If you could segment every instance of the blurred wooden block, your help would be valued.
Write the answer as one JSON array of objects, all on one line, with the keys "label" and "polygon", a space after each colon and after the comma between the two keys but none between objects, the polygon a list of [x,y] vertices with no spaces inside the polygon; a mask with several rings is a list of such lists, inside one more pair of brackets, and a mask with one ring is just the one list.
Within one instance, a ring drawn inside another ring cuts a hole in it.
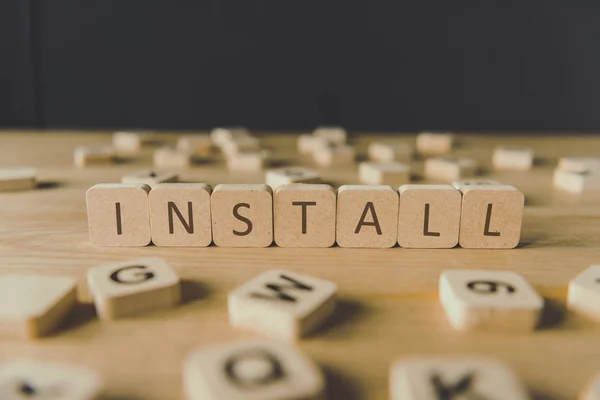
[{"label": "blurred wooden block", "polygon": [[460,190],[463,186],[476,185],[503,185],[498,181],[486,179],[466,179],[464,180],[456,180],[452,182],[452,185],[455,189]]},{"label": "blurred wooden block", "polygon": [[463,399],[476,400],[492,399],[529,400],[530,398],[525,387],[512,370],[504,364],[493,359],[477,356],[413,356],[399,359],[392,364],[390,374],[390,400],[455,400]]},{"label": "blurred wooden block", "polygon": [[355,150],[353,146],[342,144],[340,145],[328,145],[315,149],[313,156],[316,163],[322,166],[329,167],[349,166],[355,164]]},{"label": "blurred wooden block", "polygon": [[153,154],[153,164],[155,168],[160,169],[186,169],[190,167],[191,159],[191,153],[181,151],[174,147],[169,146],[165,146],[155,150]]},{"label": "blurred wooden block", "polygon": [[181,298],[180,279],[170,265],[160,258],[146,258],[132,261],[106,264],[91,268],[87,271],[87,280],[90,292],[93,298],[98,318],[105,320],[126,317],[155,310],[170,308],[180,303]]},{"label": "blurred wooden block", "polygon": [[421,154],[428,155],[439,155],[451,152],[454,139],[454,135],[451,133],[442,133],[422,132],[417,135],[416,142],[417,151]]},{"label": "blurred wooden block", "polygon": [[91,242],[97,246],[145,246],[149,244],[151,239],[149,207],[148,202],[148,194],[151,190],[149,186],[144,184],[122,184],[97,184],[88,189],[86,196],[89,233]]},{"label": "blurred wooden block", "polygon": [[289,167],[270,169],[266,171],[265,180],[267,185],[274,189],[281,185],[296,183],[314,183],[320,181],[320,174],[315,170],[299,166],[292,166],[294,167]]},{"label": "blurred wooden block", "polygon": [[368,155],[371,160],[381,162],[399,162],[408,163],[411,161],[413,154],[413,146],[398,140],[385,140],[370,143],[368,147]]},{"label": "blurred wooden block", "polygon": [[463,195],[459,241],[460,246],[464,248],[513,248],[517,246],[520,239],[525,199],[523,192],[511,186],[503,185],[471,185],[460,188]]},{"label": "blurred wooden block", "polygon": [[230,140],[246,136],[250,136],[250,132],[247,128],[240,126],[233,127],[218,127],[213,129],[210,134],[211,139],[216,145],[220,147],[224,143]]},{"label": "blurred wooden block", "polygon": [[153,188],[149,195],[149,200],[152,240],[156,246],[206,247],[212,243],[212,230],[210,197],[212,188],[204,183],[167,183],[159,184]]},{"label": "blurred wooden block", "polygon": [[592,172],[592,171],[576,172],[568,171],[558,168],[554,170],[553,177],[553,186],[557,189],[579,194],[581,193],[596,192],[600,191],[600,172]]},{"label": "blurred wooden block", "polygon": [[597,373],[593,378],[586,386],[582,391],[578,399],[581,400],[600,400],[600,373]]},{"label": "blurred wooden block", "polygon": [[152,143],[156,142],[156,134],[149,131],[119,131],[113,133],[113,147],[118,154],[127,155],[135,155],[139,153],[142,148]]},{"label": "blurred wooden block", "polygon": [[291,341],[298,339],[312,332],[326,320],[333,312],[335,308],[337,287],[334,283],[309,276],[288,271],[278,270],[269,270],[238,287],[228,295],[228,307],[230,324],[234,327],[253,331],[277,339]]},{"label": "blurred wooden block", "polygon": [[32,275],[9,275],[0,277],[0,335],[15,336],[25,338],[35,338],[45,336],[54,331],[65,318],[75,305],[77,301],[77,289],[75,279],[67,277]]},{"label": "blurred wooden block", "polygon": [[453,248],[458,244],[462,196],[460,192],[449,185],[404,185],[399,188],[400,199],[398,229],[398,244],[405,248]]},{"label": "blurred wooden block", "polygon": [[94,147],[90,146],[80,146],[75,148],[74,153],[74,165],[78,168],[82,168],[90,166],[107,165],[113,163],[115,160],[115,153],[112,147],[106,146],[98,146]]},{"label": "blurred wooden block", "polygon": [[36,169],[29,167],[15,167],[13,168],[0,168],[0,192],[5,191],[13,191],[30,190],[36,188]]},{"label": "blurred wooden block", "polygon": [[183,385],[186,398],[190,400],[230,400],[323,400],[325,396],[325,378],[316,365],[296,348],[277,341],[255,339],[241,342],[236,342],[204,348],[194,351],[186,358],[183,368]]},{"label": "blurred wooden block", "polygon": [[443,157],[430,158],[425,161],[425,176],[430,179],[435,179],[448,181],[452,181],[474,176],[476,174],[477,166],[475,161],[471,159],[462,157],[443,156]]},{"label": "blurred wooden block", "polygon": [[600,265],[592,265],[572,279],[569,284],[568,295],[568,308],[573,311],[577,312],[597,321],[600,321]]},{"label": "blurred wooden block", "polygon": [[329,142],[325,138],[317,136],[310,134],[302,134],[298,136],[297,143],[297,148],[299,153],[306,155],[312,155],[316,149],[322,147],[326,146]]},{"label": "blurred wooden block", "polygon": [[330,185],[322,184],[292,184],[279,186],[274,195],[274,240],[279,247],[330,247],[335,244],[336,226],[336,192]]},{"label": "blurred wooden block", "polygon": [[192,156],[196,156],[205,157],[210,155],[212,150],[212,146],[213,142],[209,134],[188,134],[180,137],[177,142],[177,149],[181,152],[191,154]]},{"label": "blurred wooden block", "polygon": [[145,184],[153,187],[161,183],[169,183],[178,181],[178,176],[176,173],[168,172],[160,172],[149,170],[144,170],[133,173],[125,175],[122,178],[121,183],[128,183]]},{"label": "blurred wooden block", "polygon": [[58,362],[51,362],[23,359],[9,359],[0,364],[0,400],[24,400],[28,399],[47,400],[99,400],[103,389],[103,383],[100,374],[87,368]]},{"label": "blurred wooden block", "polygon": [[376,185],[389,185],[395,187],[406,184],[411,180],[411,170],[410,166],[397,162],[363,162],[359,164],[359,179],[361,183]]},{"label": "blurred wooden block", "polygon": [[227,140],[221,143],[220,147],[224,154],[228,157],[232,157],[240,153],[245,153],[259,151],[261,150],[260,141],[257,137],[249,136],[242,136]]},{"label": "blurred wooden block", "polygon": [[399,202],[398,193],[389,186],[377,185],[373,186],[363,185],[344,185],[338,188],[336,230],[336,239],[339,247],[389,248],[396,244],[398,227],[398,206]]},{"label": "blurred wooden block", "polygon": [[534,150],[528,147],[498,147],[494,149],[493,158],[493,164],[495,169],[500,170],[527,170],[532,168],[534,160]]},{"label": "blurred wooden block", "polygon": [[497,333],[521,333],[531,331],[535,329],[541,316],[544,301],[526,281],[520,275],[507,271],[465,270],[444,271],[441,275],[439,288],[440,300],[452,327],[457,330],[464,331],[485,331]]},{"label": "blurred wooden block", "polygon": [[269,186],[261,184],[220,184],[215,187],[211,197],[213,240],[216,245],[222,247],[269,247],[273,241],[273,200],[272,191]]},{"label": "blurred wooden block", "polygon": [[600,174],[600,157],[563,157],[559,159],[558,168],[564,171],[582,173],[591,172],[595,175]]},{"label": "blurred wooden block", "polygon": [[313,132],[314,136],[323,138],[329,142],[335,144],[342,144],[346,143],[347,139],[347,134],[346,130],[342,127],[336,126],[322,126],[317,128]]},{"label": "blurred wooden block", "polygon": [[263,170],[268,161],[269,155],[267,151],[260,149],[240,152],[227,158],[227,166],[229,171],[234,172],[254,172]]}]

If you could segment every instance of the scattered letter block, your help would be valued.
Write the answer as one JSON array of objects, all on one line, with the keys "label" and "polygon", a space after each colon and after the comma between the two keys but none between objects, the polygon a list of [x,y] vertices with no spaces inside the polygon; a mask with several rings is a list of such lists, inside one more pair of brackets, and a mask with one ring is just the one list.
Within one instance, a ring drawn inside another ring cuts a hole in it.
[{"label": "scattered letter block", "polygon": [[309,276],[281,270],[270,270],[258,276],[242,285],[229,294],[228,299],[229,319],[232,326],[239,328],[255,331],[274,338],[291,341],[307,335],[324,322],[333,312],[335,307],[337,286],[331,282]]},{"label": "scattered letter block", "polygon": [[385,248],[393,247],[396,243],[398,227],[398,193],[389,186],[343,185],[338,189],[336,237],[338,245],[342,247]]},{"label": "scattered letter block", "polygon": [[600,265],[593,265],[579,274],[569,283],[568,302],[569,309],[573,310],[597,321],[600,321]]},{"label": "scattered letter block", "polygon": [[157,172],[149,170],[141,171],[123,176],[121,182],[124,183],[146,184],[152,187],[156,186],[157,184],[171,182],[177,182],[179,176],[175,173],[165,172]]},{"label": "scattered letter block", "polygon": [[149,206],[148,201],[149,186],[142,184],[97,184],[88,189],[86,196],[89,232],[91,242],[97,246],[145,246],[149,244],[151,239]]},{"label": "scattered letter block", "polygon": [[93,298],[99,319],[116,319],[159,309],[171,308],[179,303],[181,298],[180,279],[170,265],[160,258],[147,258],[128,262],[105,264],[89,269],[87,275],[88,285]]},{"label": "scattered letter block", "polygon": [[460,157],[443,156],[441,157],[427,159],[425,163],[425,176],[430,179],[437,179],[451,182],[452,181],[461,179],[465,177],[473,177],[476,173],[476,162],[472,159]]},{"label": "scattered letter block", "polygon": [[456,246],[458,242],[462,197],[460,192],[449,185],[404,185],[399,188],[400,200],[398,228],[398,244],[405,248],[451,248]]},{"label": "scattered letter block", "polygon": [[559,159],[558,168],[564,171],[581,173],[590,172],[596,174],[600,174],[600,157],[564,157]]},{"label": "scattered letter block", "polygon": [[580,400],[600,400],[600,374],[597,374],[589,384],[587,385],[578,398]]},{"label": "scattered letter block", "polygon": [[195,351],[186,358],[183,369],[184,392],[188,400],[227,400],[231,399],[242,400],[323,400],[325,395],[325,379],[316,365],[297,349],[277,341],[251,340],[206,348]]},{"label": "scattered letter block", "polygon": [[191,161],[191,153],[181,151],[174,147],[169,146],[165,146],[155,150],[153,156],[153,163],[155,168],[160,169],[184,169],[189,168]]},{"label": "scattered letter block", "polygon": [[440,133],[422,132],[417,135],[416,144],[418,153],[426,155],[439,155],[449,153],[452,149],[454,137],[452,133]]},{"label": "scattered letter block", "polygon": [[600,191],[600,172],[594,172],[590,170],[581,172],[568,171],[558,168],[554,170],[553,179],[553,184],[555,188],[578,194],[582,193],[595,192]]},{"label": "scattered letter block", "polygon": [[529,400],[530,398],[525,387],[512,370],[501,362],[489,358],[479,357],[442,356],[436,357],[427,356],[423,357],[408,357],[397,360],[391,367],[390,376],[390,400],[423,400],[496,399]]},{"label": "scattered letter block", "polygon": [[315,136],[311,134],[303,134],[298,136],[297,144],[298,150],[300,154],[308,155],[312,155],[316,149],[322,147],[326,146],[329,142],[324,138],[319,136]]},{"label": "scattered letter block", "polygon": [[260,184],[220,184],[215,187],[211,198],[213,237],[215,245],[223,247],[267,247],[271,245],[273,240],[273,200],[272,192],[269,186]]},{"label": "scattered letter block", "polygon": [[218,146],[222,146],[222,144],[233,139],[239,138],[241,137],[250,136],[250,131],[244,127],[239,126],[237,127],[219,127],[215,128],[211,131],[210,136],[213,142]]},{"label": "scattered letter block", "polygon": [[395,140],[388,140],[386,141],[378,141],[369,144],[368,151],[369,158],[374,161],[381,162],[394,162],[396,161],[409,163],[413,154],[413,148],[410,144]]},{"label": "scattered letter block", "polygon": [[157,246],[172,246],[205,247],[210,245],[212,238],[211,206],[210,201],[211,187],[203,183],[172,183],[170,184],[159,184],[150,192],[149,199],[152,239],[153,243]]},{"label": "scattered letter block", "polygon": [[407,165],[397,162],[362,162],[359,166],[359,179],[362,183],[374,185],[388,185],[396,187],[410,182],[410,178],[411,168]]},{"label": "scattered letter block", "polygon": [[543,306],[543,300],[527,282],[519,275],[506,271],[464,270],[444,271],[440,277],[439,293],[442,305],[453,328],[462,331],[486,331],[500,333],[521,333],[532,331],[537,325],[540,318]]},{"label": "scattered letter block", "polygon": [[0,192],[5,191],[17,191],[34,189],[36,186],[36,169],[29,167],[18,167],[16,168],[0,168]]},{"label": "scattered letter block", "polygon": [[211,138],[209,134],[188,134],[180,137],[177,142],[177,148],[180,152],[185,153],[191,154],[192,156],[196,156],[205,157],[210,155],[212,148],[212,142]]},{"label": "scattered letter block", "polygon": [[268,152],[260,149],[243,151],[227,157],[227,166],[229,171],[236,172],[261,171],[264,167],[268,159]]},{"label": "scattered letter block", "polygon": [[499,147],[494,150],[493,157],[493,164],[495,169],[500,170],[527,170],[532,168],[534,159],[534,154],[533,149],[526,147]]},{"label": "scattered letter block", "polygon": [[330,185],[322,184],[291,184],[277,187],[274,197],[274,225],[275,229],[274,238],[277,245],[281,247],[330,247],[335,243],[336,225],[336,192]]},{"label": "scattered letter block", "polygon": [[224,154],[228,157],[234,156],[239,153],[245,152],[249,152],[260,151],[260,141],[257,137],[249,136],[241,136],[230,139],[223,142],[220,147]]},{"label": "scattered letter block", "polygon": [[463,195],[459,241],[460,246],[464,248],[513,248],[517,246],[520,239],[524,205],[524,194],[513,186],[499,185],[471,185],[460,188]]},{"label": "scattered letter block", "polygon": [[127,155],[135,155],[145,146],[156,141],[156,136],[153,132],[147,131],[136,132],[134,131],[121,131],[113,133],[113,146],[118,154]]},{"label": "scattered letter block", "polygon": [[342,144],[329,144],[322,147],[319,147],[314,151],[313,156],[317,164],[328,167],[333,166],[333,167],[340,166],[348,166],[354,164],[355,160],[355,150],[353,146]]},{"label": "scattered letter block", "polygon": [[48,400],[98,400],[103,390],[102,379],[97,372],[82,367],[53,362],[45,362],[23,359],[11,359],[0,364],[0,400],[23,400],[27,399]]},{"label": "scattered letter block", "polygon": [[321,137],[328,141],[329,143],[340,144],[346,143],[347,137],[347,133],[345,129],[341,127],[335,126],[322,126],[314,130],[313,135],[317,137]]},{"label": "scattered letter block", "polygon": [[314,183],[320,181],[320,176],[317,171],[303,167],[298,166],[294,167],[290,167],[271,169],[266,171],[266,184],[270,186],[274,189],[281,185],[296,183]]},{"label": "scattered letter block", "polygon": [[83,168],[88,166],[105,165],[113,163],[115,159],[115,153],[112,147],[107,146],[99,147],[81,146],[74,149],[74,165],[79,168]]},{"label": "scattered letter block", "polygon": [[6,334],[10,336],[14,336],[34,338],[44,336],[55,330],[73,308],[77,301],[76,280],[68,277],[61,277],[30,275],[8,275],[0,278],[0,334]]}]

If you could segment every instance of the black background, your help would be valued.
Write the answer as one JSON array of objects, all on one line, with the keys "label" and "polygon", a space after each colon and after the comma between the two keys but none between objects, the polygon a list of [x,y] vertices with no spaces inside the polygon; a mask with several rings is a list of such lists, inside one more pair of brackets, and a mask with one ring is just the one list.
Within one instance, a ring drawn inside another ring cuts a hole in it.
[{"label": "black background", "polygon": [[588,130],[600,128],[600,4],[596,1],[436,1],[402,2],[397,0],[351,1],[223,1],[109,0],[83,2],[79,0],[5,0],[0,3],[0,45],[4,56],[0,66],[0,125],[33,125],[43,127],[101,127],[208,128],[218,125],[242,124],[255,129],[309,129],[321,124],[340,124],[354,130],[405,130],[430,129],[479,130]]}]

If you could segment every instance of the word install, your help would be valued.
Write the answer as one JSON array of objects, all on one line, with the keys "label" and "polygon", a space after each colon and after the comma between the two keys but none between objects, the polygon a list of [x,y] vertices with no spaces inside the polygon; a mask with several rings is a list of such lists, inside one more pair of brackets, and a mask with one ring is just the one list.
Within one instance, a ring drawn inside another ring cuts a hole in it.
[{"label": "word install", "polygon": [[524,194],[512,186],[498,185],[466,185],[456,189],[449,185],[402,185],[397,192],[391,186],[343,185],[336,191],[326,184],[294,184],[278,186],[274,194],[270,186],[262,184],[219,184],[213,189],[204,183],[162,183],[151,188],[144,184],[122,184],[98,184],[90,188],[86,193],[89,230],[92,243],[98,246],[147,246],[151,241],[157,246],[205,247],[213,243],[222,247],[269,247],[273,242],[282,247],[329,247],[337,243],[341,247],[366,248],[391,248],[397,243],[403,248],[452,248],[458,244],[465,248],[514,248],[519,243],[524,205]]}]

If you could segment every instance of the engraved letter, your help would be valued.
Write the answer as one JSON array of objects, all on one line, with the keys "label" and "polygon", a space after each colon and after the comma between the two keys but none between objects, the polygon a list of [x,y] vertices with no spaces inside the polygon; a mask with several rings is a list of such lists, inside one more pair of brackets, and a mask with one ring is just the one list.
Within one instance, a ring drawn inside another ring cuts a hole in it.
[{"label": "engraved letter", "polygon": [[509,284],[503,282],[478,280],[479,281],[471,281],[467,283],[467,287],[472,291],[479,294],[487,294],[498,293],[500,288],[505,288],[506,292],[509,294],[516,292],[516,288]]},{"label": "engraved letter", "polygon": [[313,291],[312,287],[311,287],[285,275],[280,275],[280,278],[289,282],[293,285],[281,285],[269,283],[265,284],[265,287],[270,290],[275,292],[275,295],[266,294],[260,293],[254,293],[250,294],[251,297],[269,300],[280,300],[290,302],[296,302],[296,298],[285,292],[286,289],[294,289],[308,291]]},{"label": "engraved letter", "polygon": [[121,235],[122,233],[121,211],[121,206],[120,202],[119,202],[115,203],[116,218],[117,230],[117,235]]},{"label": "engraved letter", "polygon": [[[374,206],[373,202],[367,202],[364,209],[360,219],[358,223],[354,233],[356,234],[360,233],[362,226],[374,226],[376,229],[377,235],[382,235],[382,232]],[[365,218],[368,211],[370,211],[374,222],[364,222]]]},{"label": "engraved letter", "polygon": [[424,222],[423,235],[426,236],[434,236],[439,237],[441,233],[437,232],[430,232],[429,229],[429,224],[430,204],[428,203],[425,204],[424,217]]},{"label": "engraved letter", "polygon": [[115,282],[122,284],[133,284],[138,283],[149,280],[154,278],[154,273],[148,271],[146,272],[137,272],[133,274],[133,278],[134,277],[140,278],[133,280],[124,280],[122,276],[120,276],[121,272],[134,269],[146,270],[148,267],[140,265],[136,265],[134,266],[130,266],[124,267],[114,272],[110,275],[110,279]]},{"label": "engraved letter", "polygon": [[307,206],[316,206],[317,202],[292,202],[293,207],[294,206],[302,206],[302,234],[306,234],[307,232]]},{"label": "engraved letter", "polygon": [[492,209],[492,205],[491,203],[487,205],[486,218],[484,232],[484,236],[501,236],[500,232],[491,232],[489,231],[491,218]]},{"label": "engraved letter", "polygon": [[[237,354],[233,355],[226,360],[225,365],[225,372],[228,380],[237,386],[244,388],[252,388],[272,383],[284,378],[284,371],[280,363],[275,356],[264,350],[258,349],[253,350],[246,350]],[[265,373],[261,376],[256,376],[254,373],[249,376],[244,376],[244,370],[237,366],[248,362],[252,365],[258,362],[268,363],[270,368],[261,371]]]},{"label": "engraved letter", "polygon": [[174,202],[168,202],[168,211],[169,231],[170,235],[174,233],[173,218],[173,211],[175,213],[184,227],[185,230],[190,234],[194,234],[193,213],[192,206],[192,202],[188,202],[188,215],[189,225],[186,221],[178,208]]},{"label": "engraved letter", "polygon": [[486,400],[487,397],[472,391],[471,387],[473,383],[475,373],[469,373],[460,378],[456,383],[449,385],[443,382],[440,376],[436,372],[431,378],[431,384],[433,385],[436,395],[437,400],[471,399]]},{"label": "engraved letter", "polygon": [[253,226],[251,221],[247,218],[239,214],[238,210],[242,207],[250,209],[250,205],[247,203],[239,203],[234,206],[233,210],[233,214],[235,218],[247,224],[247,229],[244,231],[239,231],[233,230],[233,234],[237,236],[245,236],[252,232],[252,230]]}]

